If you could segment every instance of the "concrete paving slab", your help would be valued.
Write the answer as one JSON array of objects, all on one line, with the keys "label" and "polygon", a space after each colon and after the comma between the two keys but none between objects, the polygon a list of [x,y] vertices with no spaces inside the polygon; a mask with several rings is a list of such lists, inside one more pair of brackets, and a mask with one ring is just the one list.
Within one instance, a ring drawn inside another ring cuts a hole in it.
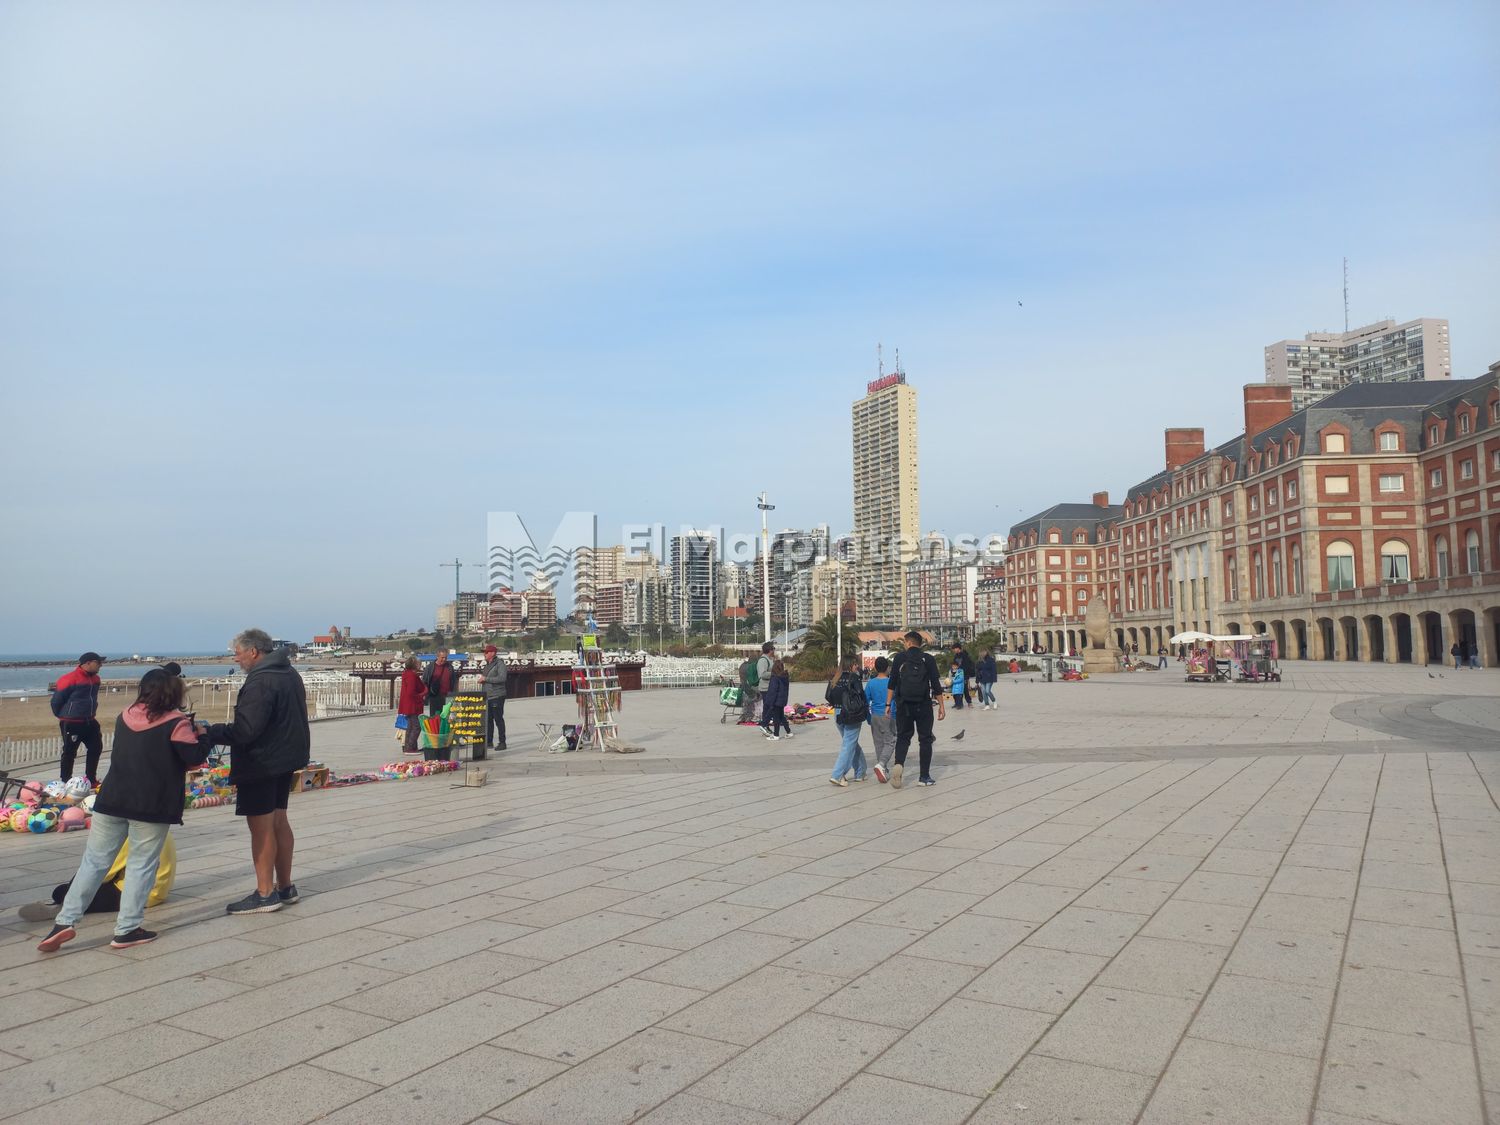
[{"label": "concrete paving slab", "polygon": [[1052,1020],[1044,1013],[1006,1007],[958,998],[946,1002],[870,1066],[869,1072],[895,1078],[903,1077],[975,1097],[983,1097],[1004,1078],[1049,1026]]},{"label": "concrete paving slab", "polygon": [[1318,1094],[1318,1108],[1355,1117],[1375,1115],[1375,1119],[1405,1125],[1478,1125],[1482,1120],[1481,1096],[1474,1074],[1472,1051],[1468,1047],[1432,1039],[1349,1027],[1335,1023],[1331,1029]]},{"label": "concrete paving slab", "polygon": [[[171,1115],[137,1077],[192,1072],[191,1058],[311,1020],[305,1040],[316,1046],[332,1020],[361,1035],[321,1056],[367,1062],[362,1074],[250,1049],[191,1094],[165,1082],[185,1120],[235,1121],[235,1107],[286,1081],[322,1086],[283,1100],[280,1120],[552,1120],[762,1121],[804,1114],[877,1120],[891,1106],[909,1120],[941,1120],[979,1105],[972,1120],[1131,1120],[1155,1087],[1145,1120],[1231,1119],[1247,1105],[1329,1124],[1479,1113],[1480,1090],[1500,1086],[1499,898],[1500,756],[1473,749],[1500,742],[1500,709],[1442,683],[1443,693],[1495,728],[1454,750],[1439,744],[1450,730],[1403,702],[1403,730],[1365,742],[1404,669],[1314,670],[1278,698],[1297,701],[1298,742],[1235,709],[1269,696],[1224,691],[1224,714],[1198,715],[1203,693],[1101,678],[1067,693],[1026,685],[1038,728],[976,713],[963,751],[944,749],[937,790],[826,786],[828,746],[810,737],[772,753],[700,721],[687,693],[657,693],[640,701],[665,721],[653,761],[511,753],[493,763],[490,787],[455,792],[439,778],[298,796],[299,906],[250,920],[222,914],[247,873],[242,827],[222,810],[196,810],[177,831],[181,872],[172,902],[152,912],[163,939],[138,951],[108,952],[106,921],[53,959],[35,953],[36,927],[0,918],[0,1088],[41,1078],[44,1101],[0,1099],[0,1117],[143,1120]],[[816,1055],[814,1028],[849,1025],[885,1036],[898,1063],[931,1030],[955,1043],[952,1059],[918,1058],[899,1069],[837,1053],[841,1075],[818,1071],[770,1110],[688,1088],[726,1063],[750,1080],[792,1042]],[[83,837],[0,838],[0,907],[26,901],[74,872]],[[364,768],[390,752],[383,721],[320,724],[317,753]],[[1307,1092],[1330,1014],[1342,1035],[1374,1037],[1362,1056],[1329,1039],[1319,1097]],[[1036,1033],[1001,1072],[980,1028]],[[450,1026],[463,1042],[430,1063],[420,1055],[428,1039],[451,1043]],[[477,1010],[490,1001],[519,1007],[514,1025]],[[1396,1092],[1376,1107],[1363,1068]],[[1500,675],[1468,681],[1468,693],[1500,688]],[[1327,686],[1345,674],[1366,693]]]}]

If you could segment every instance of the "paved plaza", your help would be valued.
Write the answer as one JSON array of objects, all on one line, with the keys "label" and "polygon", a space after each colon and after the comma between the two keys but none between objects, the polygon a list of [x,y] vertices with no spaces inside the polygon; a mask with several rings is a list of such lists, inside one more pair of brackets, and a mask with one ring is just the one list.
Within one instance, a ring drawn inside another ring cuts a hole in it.
[{"label": "paved plaza", "polygon": [[[177,833],[180,870],[171,902],[147,915],[159,942],[111,952],[109,918],[86,917],[77,940],[51,958],[33,950],[46,925],[21,924],[13,910],[74,873],[83,833],[0,840],[0,1118],[27,1122],[286,1122],[731,1123],[1246,1123],[1500,1123],[1500,673],[1294,662],[1283,685],[1185,685],[1176,669],[1052,685],[1024,675],[1001,685],[999,711],[951,713],[939,726],[934,788],[827,784],[838,738],[831,723],[808,725],[780,744],[720,720],[715,689],[686,689],[628,695],[621,730],[644,754],[539,754],[536,723],[569,720],[568,699],[513,701],[509,751],[491,761],[487,788],[457,788],[455,774],[294,797],[301,902],[274,914],[230,919],[222,910],[250,884],[247,832],[227,809],[192,810]],[[313,754],[339,770],[369,769],[397,756],[389,715],[317,723]],[[817,698],[820,688],[794,684],[793,700]]]}]

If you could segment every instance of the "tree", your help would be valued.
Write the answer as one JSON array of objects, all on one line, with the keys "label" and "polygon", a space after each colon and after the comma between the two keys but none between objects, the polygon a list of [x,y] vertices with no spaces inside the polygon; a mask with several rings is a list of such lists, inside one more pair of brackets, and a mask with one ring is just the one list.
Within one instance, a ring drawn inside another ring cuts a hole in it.
[{"label": "tree", "polygon": [[629,633],[621,623],[612,623],[606,628],[604,638],[607,645],[616,649],[621,649],[628,646],[631,640]]},{"label": "tree", "polygon": [[443,632],[439,630],[434,632],[432,639],[432,644],[435,651],[449,646]]},{"label": "tree", "polygon": [[[833,614],[829,614],[810,626],[804,642],[803,651],[825,652],[832,656],[836,654],[840,629]],[[859,641],[857,629],[850,623],[842,622],[842,651],[845,656],[859,651],[861,646]]]}]

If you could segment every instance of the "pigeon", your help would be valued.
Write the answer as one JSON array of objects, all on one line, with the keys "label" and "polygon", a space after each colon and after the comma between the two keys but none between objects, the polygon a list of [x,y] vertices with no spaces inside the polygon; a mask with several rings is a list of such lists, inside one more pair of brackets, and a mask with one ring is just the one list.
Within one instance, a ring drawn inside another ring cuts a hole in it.
[{"label": "pigeon", "polygon": [[953,741],[961,740],[964,738],[966,731],[961,729],[959,732],[951,737]]},{"label": "pigeon", "polygon": [[1429,672],[1428,675],[1429,678],[1437,678],[1434,674]]}]

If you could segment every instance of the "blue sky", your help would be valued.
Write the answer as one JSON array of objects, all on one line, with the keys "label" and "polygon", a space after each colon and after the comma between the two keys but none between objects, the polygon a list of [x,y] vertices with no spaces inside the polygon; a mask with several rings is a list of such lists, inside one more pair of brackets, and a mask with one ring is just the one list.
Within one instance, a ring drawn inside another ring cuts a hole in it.
[{"label": "blue sky", "polygon": [[1350,258],[1352,321],[1449,317],[1455,377],[1474,377],[1500,357],[1500,72],[1495,5],[893,4],[433,4],[8,4],[0,8],[0,380],[7,490],[0,651],[214,647],[247,623],[296,637],[337,622],[367,633],[427,623],[453,580],[442,559],[482,559],[487,511],[517,509],[544,536],[566,510],[595,510],[607,541],[624,522],[756,527],[755,492],[767,489],[783,526],[850,523],[849,408],[875,373],[877,342],[920,390],[923,528],[985,534],[1054,502],[1122,489],[1159,468],[1163,427],[1203,424],[1212,443],[1240,430],[1240,386],[1262,378],[1265,343],[1342,324],[1341,258]]}]

